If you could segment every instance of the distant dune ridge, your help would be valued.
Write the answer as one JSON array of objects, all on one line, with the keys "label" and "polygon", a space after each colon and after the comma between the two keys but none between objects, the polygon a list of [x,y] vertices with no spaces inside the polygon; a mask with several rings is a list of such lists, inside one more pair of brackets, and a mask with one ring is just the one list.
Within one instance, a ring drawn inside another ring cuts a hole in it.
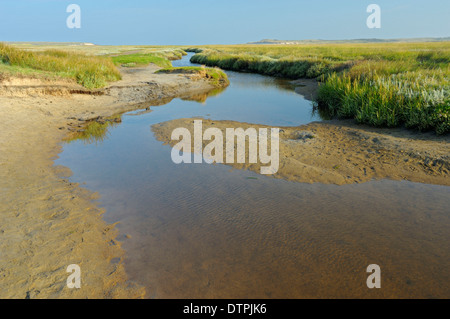
[{"label": "distant dune ridge", "polygon": [[56,46],[54,45],[61,46],[92,46],[97,44],[86,42],[38,42],[30,41],[32,42],[12,41],[4,41],[4,43],[9,44],[20,44],[24,45],[27,44],[31,45],[50,46]]},{"label": "distant dune ridge", "polygon": [[450,41],[450,37],[442,37],[440,38],[410,38],[388,39],[378,39],[374,38],[370,39],[358,39],[336,40],[325,40],[321,39],[301,40],[285,40],[269,39],[265,39],[255,42],[250,42],[246,44],[265,44],[286,45],[307,44],[330,43],[381,43],[404,42],[441,42]]}]

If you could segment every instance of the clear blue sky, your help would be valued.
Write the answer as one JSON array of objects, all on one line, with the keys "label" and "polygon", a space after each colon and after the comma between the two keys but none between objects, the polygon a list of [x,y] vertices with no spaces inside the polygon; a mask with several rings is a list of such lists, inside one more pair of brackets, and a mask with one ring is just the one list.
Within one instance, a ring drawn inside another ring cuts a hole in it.
[{"label": "clear blue sky", "polygon": [[[70,42],[92,42],[98,44],[164,44],[226,44],[243,43],[268,38],[288,40],[313,39],[395,38],[428,37],[450,37],[450,0],[429,0],[425,1],[411,0],[302,0],[150,0],[70,0],[0,0],[0,41],[47,41]],[[380,5],[382,12],[381,29],[370,29],[366,27],[367,6],[373,3]],[[67,17],[66,8],[71,2],[81,6],[81,29],[67,29],[66,24]]]}]

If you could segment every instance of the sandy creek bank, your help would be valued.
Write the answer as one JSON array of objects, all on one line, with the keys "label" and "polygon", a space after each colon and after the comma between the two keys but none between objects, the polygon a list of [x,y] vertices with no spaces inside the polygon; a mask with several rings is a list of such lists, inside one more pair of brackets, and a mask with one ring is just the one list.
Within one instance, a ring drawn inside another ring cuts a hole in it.
[{"label": "sandy creek bank", "polygon": [[[366,182],[372,180],[384,179],[403,180],[431,184],[450,185],[450,145],[448,136],[437,136],[432,133],[419,133],[401,129],[384,129],[374,128],[357,125],[351,121],[335,121],[317,122],[297,127],[281,127],[279,137],[279,168],[274,177],[297,182],[335,184],[339,185]],[[194,119],[178,119],[151,126],[157,139],[173,146],[177,144],[179,140],[171,140],[172,131],[177,128],[187,128],[191,134],[191,151],[194,150]],[[202,121],[203,132],[209,128],[217,128],[221,130],[224,138],[223,149],[224,163],[226,151],[226,128],[256,129],[269,127],[265,125],[257,125],[232,121],[216,121],[197,118]],[[247,159],[244,164],[233,163],[229,165],[239,169],[248,169],[259,173],[262,167],[270,165],[258,163],[250,164],[248,160],[248,142],[246,148]],[[203,150],[211,141],[203,139]],[[234,144],[236,154],[237,143]]]},{"label": "sandy creek bank", "polygon": [[[112,115],[141,107],[144,102],[146,106],[168,102],[172,98],[205,94],[214,88],[207,80],[180,75],[153,74],[158,68],[152,65],[146,68],[122,69],[123,79],[102,90],[88,91],[82,87],[67,81],[49,81],[21,78],[4,79],[0,84],[0,288],[0,298],[135,298],[144,296],[144,289],[128,281],[122,262],[123,252],[117,239],[114,225],[108,225],[102,219],[103,212],[93,200],[97,196],[67,180],[71,173],[67,168],[54,166],[54,160],[62,150],[61,143],[71,132],[82,129],[85,120]],[[66,269],[69,264],[77,264],[81,267],[82,289],[67,289],[66,282],[68,275]]]}]

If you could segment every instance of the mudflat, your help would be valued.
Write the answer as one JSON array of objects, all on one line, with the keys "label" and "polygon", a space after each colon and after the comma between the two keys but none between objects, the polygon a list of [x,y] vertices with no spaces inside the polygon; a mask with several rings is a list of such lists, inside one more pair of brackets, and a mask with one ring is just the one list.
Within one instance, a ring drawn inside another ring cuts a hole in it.
[{"label": "mudflat", "polygon": [[[437,136],[433,133],[420,133],[400,128],[394,129],[385,129],[369,127],[358,125],[351,121],[328,121],[313,123],[296,127],[281,127],[279,137],[279,168],[274,177],[297,182],[335,184],[339,185],[365,182],[380,179],[406,180],[414,182],[443,185],[450,185],[450,140],[448,136]],[[157,139],[174,146],[180,141],[171,139],[171,135],[174,129],[181,127],[189,129],[193,138],[194,119],[178,119],[151,126]],[[219,128],[225,137],[227,128],[242,128],[246,130],[250,128],[269,128],[268,126],[230,121],[218,121],[202,119],[197,119],[202,121],[203,131],[209,128]],[[242,169],[248,169],[259,173],[263,165],[259,162],[252,164],[245,160],[246,164],[234,163],[230,164],[233,168]],[[203,148],[211,142],[203,140]],[[246,143],[246,155],[250,143]],[[226,154],[224,142],[223,154]],[[192,150],[195,143],[191,142]]]},{"label": "mudflat", "polygon": [[[108,116],[142,107],[143,103],[153,105],[159,101],[196,94],[203,94],[215,88],[207,80],[185,76],[153,73],[159,68],[152,65],[144,68],[121,69],[123,79],[102,90],[90,91],[72,82],[64,81],[47,81],[23,78],[3,79],[0,88],[0,250],[0,298],[139,298],[145,295],[144,289],[128,281],[122,262],[123,252],[116,238],[117,234],[113,225],[106,224],[102,219],[103,212],[95,202],[96,195],[68,181],[71,171],[64,167],[54,165],[54,160],[61,151],[61,141],[73,132],[82,129],[84,121],[104,116]],[[65,271],[70,264],[79,264],[82,276],[82,289],[68,289],[65,284],[70,274]]]}]

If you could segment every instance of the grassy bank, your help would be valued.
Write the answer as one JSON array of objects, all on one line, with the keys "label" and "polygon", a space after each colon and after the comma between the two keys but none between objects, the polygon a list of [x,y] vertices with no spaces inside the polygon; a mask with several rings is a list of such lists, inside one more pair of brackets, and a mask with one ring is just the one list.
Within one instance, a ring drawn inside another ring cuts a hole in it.
[{"label": "grassy bank", "polygon": [[163,68],[168,68],[172,66],[171,61],[174,60],[181,59],[183,55],[187,55],[185,51],[178,49],[144,49],[136,53],[113,56],[112,59],[115,64],[125,67],[145,66],[151,63],[155,64]]},{"label": "grassy bank", "polygon": [[194,75],[199,77],[208,79],[210,83],[217,87],[223,87],[229,84],[227,76],[224,72],[216,68],[192,67],[172,67],[171,61],[180,59],[187,54],[184,50],[173,48],[168,48],[166,49],[153,49],[143,50],[139,52],[130,54],[125,54],[112,57],[114,63],[123,67],[134,67],[145,66],[151,63],[155,64],[162,68],[156,72],[158,73],[173,74],[181,74]]},{"label": "grassy bank", "polygon": [[319,111],[331,117],[354,118],[359,122],[377,126],[386,126],[391,127],[403,125],[421,130],[434,130],[439,134],[450,132],[450,66],[450,42],[440,43],[327,44],[313,45],[293,45],[283,46],[269,45],[209,46],[199,49],[187,49],[198,53],[191,58],[193,62],[235,71],[242,71],[289,78],[316,78],[321,81],[317,101]]},{"label": "grassy bank", "polygon": [[120,73],[110,58],[97,56],[91,56],[81,53],[68,52],[59,50],[47,50],[39,52],[24,50],[0,43],[0,71],[3,76],[23,74],[27,76],[46,77],[56,77],[72,79],[87,88],[98,88],[106,86],[109,81],[118,81],[121,77]]},{"label": "grassy bank", "polygon": [[217,87],[222,87],[228,85],[229,81],[227,75],[221,70],[216,68],[194,67],[171,67],[163,69],[157,71],[157,73],[174,74],[181,74],[196,75],[202,78],[209,79],[210,83]]},{"label": "grassy bank", "polygon": [[[113,47],[102,49],[97,46],[92,47],[74,46],[60,46],[61,49],[48,48],[44,46],[13,46],[0,43],[0,78],[15,77],[19,76],[35,78],[42,78],[51,80],[64,78],[73,80],[87,88],[91,89],[105,87],[110,82],[120,80],[121,76],[118,67],[143,67],[152,63],[162,68],[164,73],[183,73],[200,75],[208,79],[215,86],[222,87],[228,84],[228,80],[226,74],[216,68],[172,68],[171,61],[179,59],[186,55],[185,51],[175,47],[130,47],[130,51],[123,47]],[[94,55],[108,50],[113,52],[106,55]]]},{"label": "grassy bank", "polygon": [[299,59],[283,56],[277,58],[267,55],[263,55],[252,52],[240,53],[232,53],[222,50],[214,50],[208,49],[194,55],[191,60],[194,63],[198,63],[210,66],[215,66],[227,70],[239,71],[257,73],[265,75],[285,77],[294,79],[301,78],[314,78],[335,69],[341,63],[333,63],[316,58],[304,57]]},{"label": "grassy bank", "polygon": [[354,118],[360,123],[381,127],[391,127],[404,126],[422,131],[434,130],[438,134],[444,134],[450,131],[450,87],[449,78],[440,70],[434,71],[422,71],[399,73],[386,76],[377,74],[361,75],[354,78],[347,74],[340,75],[336,74],[329,76],[319,88],[317,103],[322,112],[327,112],[330,117],[336,116],[340,118]]}]

